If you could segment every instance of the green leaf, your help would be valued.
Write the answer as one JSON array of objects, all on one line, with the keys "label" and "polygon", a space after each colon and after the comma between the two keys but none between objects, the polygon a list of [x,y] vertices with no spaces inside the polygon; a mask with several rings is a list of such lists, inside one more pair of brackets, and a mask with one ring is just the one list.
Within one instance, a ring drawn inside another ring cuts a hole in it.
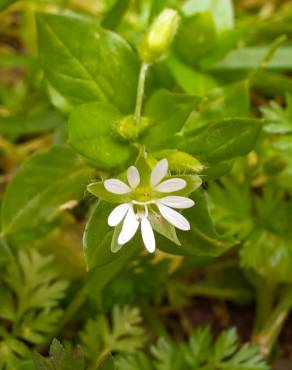
[{"label": "green leaf", "polygon": [[54,147],[47,151],[42,153],[36,154],[26,160],[18,170],[8,186],[4,196],[2,208],[2,228],[4,236],[16,242],[27,242],[38,237],[47,231],[48,227],[62,211],[62,205],[70,201],[76,201],[83,198],[84,194],[84,190],[91,174],[92,170],[85,166],[80,160],[68,147]]},{"label": "green leaf", "polygon": [[195,109],[199,102],[200,98],[182,94],[176,94],[169,92],[166,90],[159,90],[150,97],[145,106],[144,115],[151,120],[152,124],[141,138],[141,141],[152,150],[156,150],[164,148],[169,148],[168,142],[171,137],[182,128],[187,118],[193,109]]},{"label": "green leaf", "polygon": [[220,230],[225,230],[228,235],[235,235],[242,240],[248,236],[254,227],[254,222],[252,218],[252,200],[250,192],[249,185],[245,180],[240,182],[232,178],[221,178],[219,183],[210,183],[208,190],[208,196],[212,209],[212,214],[220,226]]},{"label": "green leaf", "polygon": [[188,346],[184,348],[185,358],[191,366],[202,369],[205,368],[231,370],[268,370],[269,368],[263,358],[258,352],[257,348],[253,347],[249,344],[246,344],[241,347],[238,346],[238,337],[235,329],[232,328],[222,332],[212,346],[210,331],[207,329],[198,329],[193,332]]},{"label": "green leaf", "polygon": [[97,368],[100,370],[116,370],[116,368],[114,362],[113,357],[109,356],[111,357],[109,357]]},{"label": "green leaf", "polygon": [[119,352],[132,352],[142,347],[144,340],[144,330],[141,325],[142,323],[142,319],[140,315],[139,309],[126,306],[122,308],[114,306],[112,313],[111,322],[107,319],[105,315],[101,314],[94,320],[88,320],[83,331],[81,333],[81,338],[85,352],[87,358],[94,360],[104,353]]},{"label": "green leaf", "polygon": [[291,246],[291,239],[289,236],[281,235],[258,227],[253,232],[249,238],[244,244],[241,250],[241,264],[243,268],[256,270],[255,271],[259,274],[274,281],[291,283],[292,279],[291,272],[292,265]]},{"label": "green leaf", "polygon": [[0,0],[0,12],[4,11],[5,10],[11,5],[17,1],[19,0]]},{"label": "green leaf", "polygon": [[4,277],[5,286],[13,296],[13,304],[8,303],[12,300],[12,295],[6,297],[5,305],[10,309],[10,314],[8,318],[3,309],[0,314],[13,322],[21,320],[14,332],[16,336],[21,338],[30,343],[43,343],[48,335],[54,330],[60,318],[62,311],[57,308],[61,299],[63,298],[68,285],[67,281],[59,279],[59,273],[54,265],[52,256],[43,256],[33,249],[29,251],[20,250],[17,257],[17,262],[10,263],[7,267]]},{"label": "green leaf", "polygon": [[14,140],[24,135],[30,135],[46,133],[51,131],[56,128],[60,127],[64,122],[64,121],[60,115],[54,112],[50,111],[46,111],[42,114],[37,114],[30,116],[22,116],[0,117],[0,133],[4,136],[12,140]]},{"label": "green leaf", "polygon": [[127,10],[130,2],[129,0],[116,0],[113,6],[112,7],[105,16],[102,21],[102,26],[109,29],[116,29],[122,19],[123,16]]},{"label": "green leaf", "polygon": [[12,337],[3,339],[1,337],[0,344],[0,368],[10,370],[19,370],[22,360],[19,358],[28,357],[30,354],[28,347],[20,341]]},{"label": "green leaf", "polygon": [[228,160],[236,157],[245,155],[251,151],[256,143],[258,137],[261,130],[261,121],[250,118],[234,118],[220,121],[214,121],[196,130],[183,132],[183,134],[174,139],[174,143],[179,149],[189,153],[211,163],[216,163],[220,161]]},{"label": "green leaf", "polygon": [[211,331],[209,327],[199,328],[191,333],[188,344],[184,349],[184,356],[189,365],[198,367],[201,364],[207,361],[210,355],[210,350],[212,342],[212,338]]},{"label": "green leaf", "polygon": [[211,14],[207,13],[199,13],[185,19],[180,27],[177,35],[175,39],[174,46],[175,51],[180,58],[186,63],[193,66],[198,65],[198,61],[201,57],[205,55],[214,48],[216,41],[216,32],[214,23]]},{"label": "green leaf", "polygon": [[62,96],[74,104],[79,104],[83,102],[98,100],[111,103],[119,108],[124,113],[129,113],[134,110],[139,64],[135,55],[126,41],[116,34],[102,29],[95,20],[74,16],[38,13],[37,17],[39,52],[41,63],[45,72],[45,76],[53,87]]},{"label": "green leaf", "polygon": [[57,339],[54,339],[50,347],[50,358],[48,359],[43,358],[41,355],[37,354],[34,357],[35,365],[37,370],[84,370],[85,366],[84,357],[80,347],[78,347],[74,350],[65,348]]},{"label": "green leaf", "polygon": [[[93,260],[89,262],[89,266],[90,270],[88,276],[88,280],[86,286],[86,291],[88,295],[93,300],[97,303],[98,307],[103,307],[104,301],[102,298],[102,294],[105,289],[108,285],[130,262],[130,261],[137,252],[134,248],[133,250],[129,250],[125,253],[119,258],[114,259],[106,265],[99,266],[98,264],[99,260],[95,261]],[[106,247],[110,249],[110,245]],[[114,257],[116,255],[112,253]],[[95,240],[95,245],[97,244]],[[97,264],[97,267],[94,266]]]},{"label": "green leaf", "polygon": [[114,133],[114,129],[121,117],[120,113],[114,106],[107,103],[95,102],[80,105],[71,112],[69,119],[69,142],[78,152],[91,161],[98,167],[108,169],[108,168],[121,167],[127,163],[135,152],[134,148],[117,138],[117,134]]},{"label": "green leaf", "polygon": [[187,131],[198,128],[208,123],[212,120],[216,120],[235,117],[237,118],[250,116],[250,106],[249,85],[247,81],[244,81],[217,88],[212,90],[201,104],[198,110],[192,112],[183,129],[185,131]]},{"label": "green leaf", "polygon": [[292,133],[292,95],[288,94],[286,98],[287,103],[287,107],[283,108],[275,101],[271,101],[269,105],[265,107],[261,107],[261,111],[266,122],[265,121],[264,131],[270,134],[280,134],[280,135]]},{"label": "green leaf", "polygon": [[178,238],[181,242],[181,246],[174,245],[164,238],[163,239],[158,237],[157,246],[160,249],[171,254],[190,255],[198,257],[212,257],[219,256],[234,245],[236,244],[236,241],[229,237],[225,237],[219,234],[216,230],[208,210],[206,199],[203,193],[197,190],[191,198],[195,201],[195,206],[183,212],[183,214],[189,221],[191,225],[190,231],[177,231]]},{"label": "green leaf", "polygon": [[186,93],[200,96],[204,96],[211,90],[217,86],[217,83],[215,79],[209,75],[191,68],[173,55],[166,60],[166,64],[169,70],[175,79],[177,83],[182,89]]},{"label": "green leaf", "polygon": [[232,0],[222,0],[219,2],[216,0],[189,0],[184,4],[183,9],[184,13],[189,16],[197,13],[206,12],[210,12],[216,25],[217,30],[221,31],[232,28],[234,24],[234,13]]},{"label": "green leaf", "polygon": [[13,257],[11,256],[13,256],[8,244],[7,243],[3,238],[0,238],[0,267],[1,267],[7,264]]},{"label": "green leaf", "polygon": [[89,269],[96,267],[102,267],[112,262],[117,259],[123,258],[125,256],[131,256],[137,249],[134,243],[128,243],[116,253],[112,253],[111,248],[111,242],[114,230],[114,229],[107,224],[107,219],[112,209],[112,205],[101,201],[99,201],[86,226],[83,240],[84,242],[84,250],[87,263]]},{"label": "green leaf", "polygon": [[[256,46],[254,47],[245,47],[231,51],[224,59],[212,66],[211,65],[211,70],[231,70],[250,69],[255,68],[260,65],[261,62],[268,53],[270,49],[270,46]],[[292,70],[292,47],[288,46],[281,46],[276,50],[274,55],[265,67],[265,68],[277,70]]]},{"label": "green leaf", "polygon": [[153,370],[153,369],[149,360],[145,353],[139,352],[134,353],[136,354],[123,354],[115,357],[115,361],[116,369],[114,370],[138,370],[136,369],[143,370]]},{"label": "green leaf", "polygon": [[155,346],[151,346],[151,352],[155,359],[154,362],[154,366],[155,370],[181,370],[185,368],[185,362],[180,347],[174,343],[164,338],[160,338]]}]

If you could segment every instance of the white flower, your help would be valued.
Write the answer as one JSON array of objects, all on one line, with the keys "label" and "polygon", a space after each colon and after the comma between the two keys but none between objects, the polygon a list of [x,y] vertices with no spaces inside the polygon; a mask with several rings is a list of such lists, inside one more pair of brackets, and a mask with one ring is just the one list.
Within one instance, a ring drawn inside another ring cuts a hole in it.
[{"label": "white flower", "polygon": [[177,192],[183,189],[187,186],[187,182],[181,178],[171,178],[161,181],[166,177],[168,170],[168,160],[162,159],[156,164],[151,173],[149,184],[141,184],[140,174],[137,168],[133,166],[129,167],[127,171],[127,176],[128,184],[118,179],[109,179],[104,181],[104,187],[108,192],[119,195],[129,195],[129,201],[121,204],[114,208],[108,218],[108,224],[113,227],[122,224],[121,230],[118,236],[117,242],[120,247],[132,239],[140,226],[143,241],[146,248],[149,252],[154,252],[156,245],[153,229],[150,220],[151,213],[155,214],[159,213],[168,223],[181,230],[190,230],[190,225],[187,219],[172,208],[181,209],[191,208],[194,204],[194,200],[178,195],[170,195],[164,196],[164,193],[170,193]]}]

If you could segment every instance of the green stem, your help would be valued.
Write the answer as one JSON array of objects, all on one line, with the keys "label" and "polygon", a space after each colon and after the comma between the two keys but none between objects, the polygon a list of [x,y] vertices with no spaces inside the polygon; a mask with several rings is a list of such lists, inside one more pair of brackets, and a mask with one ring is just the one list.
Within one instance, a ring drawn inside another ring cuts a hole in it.
[{"label": "green stem", "polygon": [[292,289],[290,286],[283,294],[278,303],[274,309],[269,316],[269,318],[265,325],[260,332],[254,335],[253,340],[254,343],[258,344],[263,355],[268,356],[270,353],[279,335],[287,317],[292,307]]},{"label": "green stem", "polygon": [[242,301],[248,301],[251,299],[251,295],[249,291],[246,289],[237,289],[217,287],[209,286],[205,284],[196,284],[188,288],[188,291],[191,295],[196,296],[200,296],[210,298],[227,299],[241,302]]},{"label": "green stem", "polygon": [[142,107],[144,94],[145,82],[147,71],[149,66],[150,65],[144,62],[143,62],[140,69],[138,84],[137,91],[136,103],[134,117],[134,121],[138,126],[141,119]]},{"label": "green stem", "polygon": [[258,66],[251,71],[248,77],[248,80],[251,81],[259,71],[266,68],[269,62],[270,62],[277,50],[280,45],[287,40],[287,36],[285,35],[281,35],[273,41],[270,48],[267,53],[261,61]]},{"label": "green stem", "polygon": [[256,320],[254,329],[254,333],[255,333],[261,330],[269,318],[275,301],[275,295],[277,291],[277,284],[272,281],[262,279],[257,288],[257,297],[256,316]]},{"label": "green stem", "polygon": [[89,370],[94,370],[98,369],[98,368],[104,361],[109,354],[110,352],[106,349],[100,353],[92,364],[88,369]]}]

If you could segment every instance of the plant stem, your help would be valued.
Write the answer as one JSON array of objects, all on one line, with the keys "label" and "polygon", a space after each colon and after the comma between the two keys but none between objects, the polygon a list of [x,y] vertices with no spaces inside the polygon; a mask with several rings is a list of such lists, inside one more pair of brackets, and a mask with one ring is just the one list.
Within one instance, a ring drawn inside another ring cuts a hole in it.
[{"label": "plant stem", "polygon": [[104,350],[98,355],[96,359],[88,369],[89,370],[95,370],[99,367],[109,354],[110,352],[106,349]]},{"label": "plant stem", "polygon": [[254,328],[254,333],[260,331],[268,320],[272,310],[275,299],[275,295],[277,290],[277,284],[270,280],[266,280],[262,279],[259,284],[257,288],[257,299],[256,316],[256,320]]},{"label": "plant stem", "polygon": [[242,302],[248,301],[252,298],[250,293],[248,289],[239,289],[211,286],[209,286],[205,284],[200,284],[198,283],[188,288],[188,292],[193,296],[199,296],[211,298],[226,299]]},{"label": "plant stem", "polygon": [[265,325],[260,332],[254,335],[253,340],[254,343],[258,344],[263,355],[268,356],[270,353],[284,324],[287,317],[292,307],[292,291],[291,287],[288,287],[281,297],[277,305],[271,313],[268,320]]},{"label": "plant stem", "polygon": [[134,120],[137,126],[138,125],[139,125],[140,120],[141,120],[142,106],[144,94],[145,82],[147,71],[149,66],[150,65],[144,62],[143,62],[140,69],[138,84],[137,89],[136,105],[135,107]]},{"label": "plant stem", "polygon": [[287,40],[287,36],[285,35],[281,35],[281,36],[277,38],[272,42],[271,46],[266,54],[260,62],[258,66],[257,66],[249,73],[248,80],[251,81],[259,71],[266,68],[268,64],[274,56],[278,48],[281,44]]}]

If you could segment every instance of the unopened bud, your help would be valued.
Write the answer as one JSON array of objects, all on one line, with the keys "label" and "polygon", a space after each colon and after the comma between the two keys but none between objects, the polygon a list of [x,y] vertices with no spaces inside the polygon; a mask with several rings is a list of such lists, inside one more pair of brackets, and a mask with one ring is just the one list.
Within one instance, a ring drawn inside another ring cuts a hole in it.
[{"label": "unopened bud", "polygon": [[175,149],[166,149],[155,153],[156,158],[160,159],[167,158],[169,163],[169,168],[173,171],[181,173],[185,172],[186,173],[193,173],[198,174],[204,169],[204,165],[196,158],[189,154]]},{"label": "unopened bud", "polygon": [[179,16],[176,10],[172,9],[164,9],[158,16],[154,21],[150,27],[143,40],[140,51],[140,56],[143,61],[147,63],[152,63],[164,54],[168,49],[172,42],[177,31],[178,26],[179,22]]},{"label": "unopened bud", "polygon": [[134,115],[130,115],[122,118],[118,123],[115,129],[115,130],[119,135],[121,138],[127,141],[134,141],[138,138],[139,134],[145,130],[149,125],[149,119],[144,117],[142,117],[138,126],[136,122],[135,123]]}]

